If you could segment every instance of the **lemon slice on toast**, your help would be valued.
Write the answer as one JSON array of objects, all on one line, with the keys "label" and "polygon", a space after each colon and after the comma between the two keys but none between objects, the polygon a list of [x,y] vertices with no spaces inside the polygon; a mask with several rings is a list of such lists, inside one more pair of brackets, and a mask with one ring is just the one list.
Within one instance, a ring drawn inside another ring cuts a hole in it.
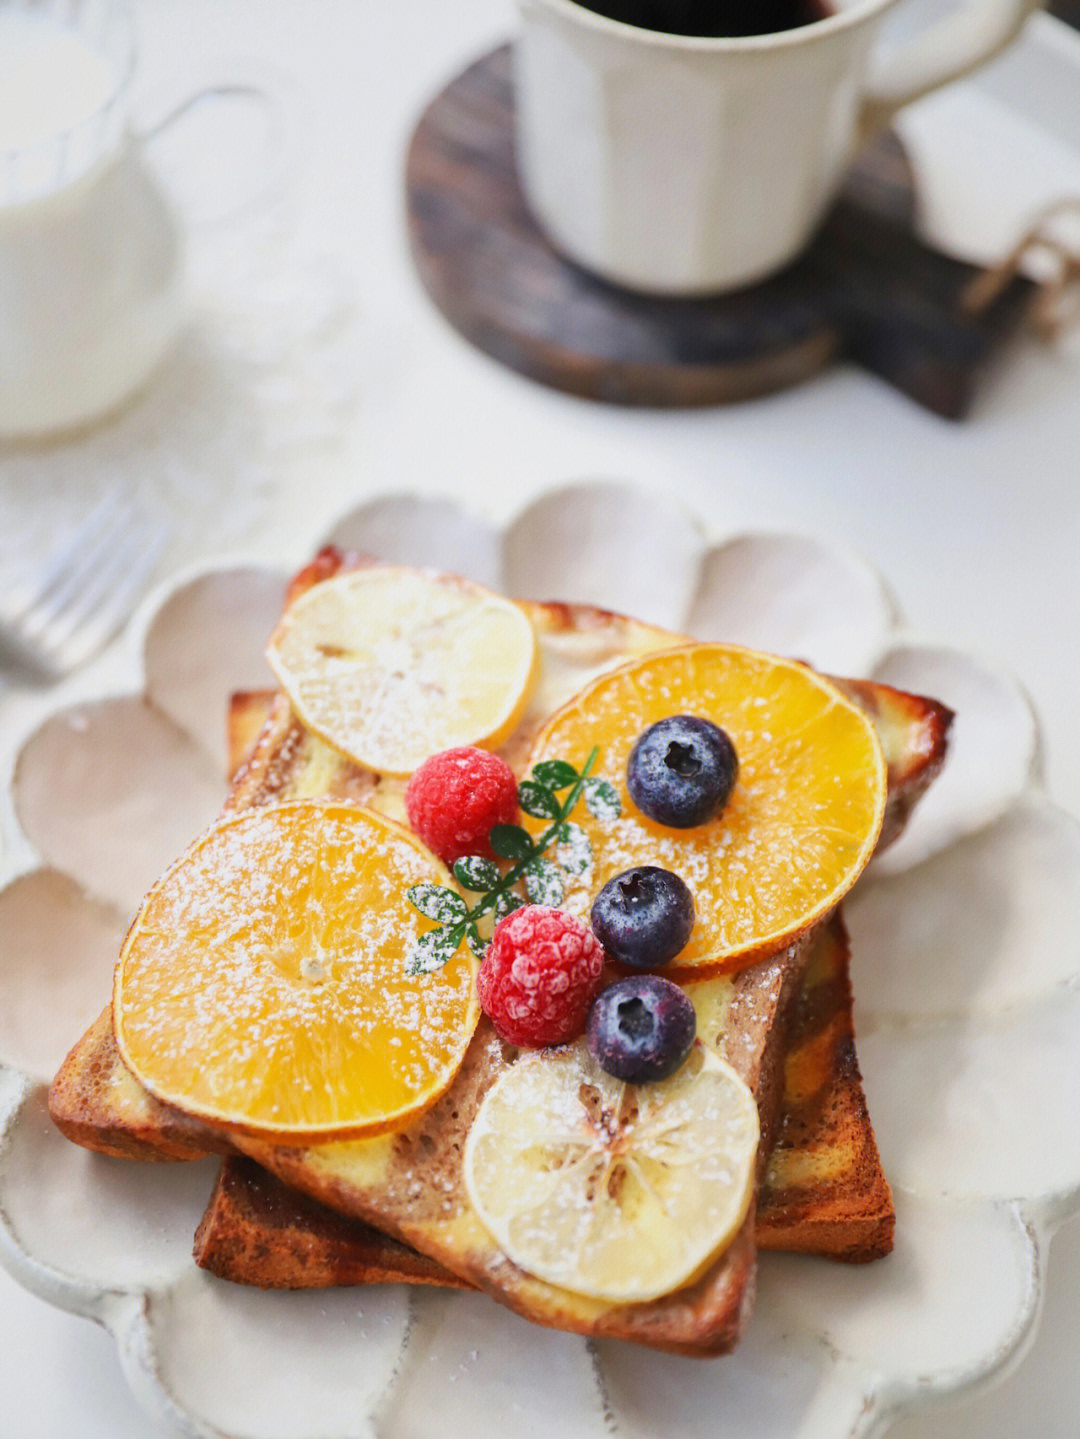
[{"label": "lemon slice on toast", "polygon": [[637,1086],[617,1081],[597,1066],[583,1040],[564,1049],[525,1057],[505,1072],[487,1094],[470,1130],[463,1159],[467,1192],[480,1218],[507,1256],[524,1271],[569,1291],[617,1303],[644,1302],[689,1283],[737,1234],[752,1200],[759,1129],[755,1099],[733,1069],[698,1042],[678,1074],[662,1082]]},{"label": "lemon slice on toast", "polygon": [[538,646],[532,624],[521,606],[465,579],[401,567],[373,566],[336,575],[311,587],[289,607],[272,636],[267,656],[300,719],[311,731],[356,762],[387,775],[406,776],[431,754],[462,745],[494,747],[513,730],[527,705],[537,670]]}]

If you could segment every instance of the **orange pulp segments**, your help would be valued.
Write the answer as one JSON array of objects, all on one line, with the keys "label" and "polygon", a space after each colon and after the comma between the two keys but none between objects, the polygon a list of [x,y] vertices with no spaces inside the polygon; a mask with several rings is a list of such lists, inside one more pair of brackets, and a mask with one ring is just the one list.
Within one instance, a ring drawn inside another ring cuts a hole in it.
[{"label": "orange pulp segments", "polygon": [[[535,741],[529,763],[559,757],[581,769],[594,745],[599,750],[592,774],[616,785],[622,812],[617,820],[596,820],[580,803],[572,817],[589,835],[593,852],[592,865],[568,883],[565,907],[584,914],[603,885],[616,874],[639,864],[659,865],[681,876],[695,896],[696,922],[689,942],[664,973],[683,978],[739,969],[789,944],[832,909],[849,889],[872,854],[882,822],[887,789],[885,763],[871,721],[830,682],[801,664],[731,646],[702,643],[646,656],[598,678],[549,720]],[[722,814],[701,826],[683,831],[658,824],[638,811],[626,791],[626,765],[634,742],[650,724],[681,712],[708,718],[728,732],[738,753],[740,777]],[[543,829],[543,821],[528,820],[531,830]]]},{"label": "orange pulp segments", "polygon": [[359,1137],[385,1132],[429,1107],[451,1083],[477,1023],[476,962],[463,944],[442,969],[411,976],[407,956],[417,936],[433,926],[410,905],[405,890],[421,881],[454,886],[447,869],[406,829],[354,804],[300,799],[231,816],[208,830],[150,891],[125,940],[115,975],[113,1008],[116,1037],[124,1062],[155,1097],[203,1121],[286,1144]]}]

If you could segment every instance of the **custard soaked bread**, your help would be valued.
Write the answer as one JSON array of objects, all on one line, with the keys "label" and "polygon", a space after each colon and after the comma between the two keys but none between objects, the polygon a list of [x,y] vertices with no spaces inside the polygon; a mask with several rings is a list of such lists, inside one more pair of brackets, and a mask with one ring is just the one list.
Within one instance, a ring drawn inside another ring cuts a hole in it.
[{"label": "custard soaked bread", "polygon": [[[758,1200],[755,1235],[757,1248],[803,1252],[860,1263],[884,1256],[892,1247],[894,1213],[888,1185],[882,1172],[855,1060],[846,934],[838,915],[818,932],[792,1022],[777,1135]],[[300,1289],[399,1281],[439,1285],[466,1285],[442,1266],[366,1224],[352,1220],[290,1188],[245,1157],[226,1157],[194,1243],[196,1263],[223,1278],[260,1287]]]},{"label": "custard soaked bread", "polygon": [[[460,1071],[446,1097],[415,1122],[384,1138],[298,1148],[212,1131],[173,1114],[140,1092],[109,1052],[108,1034],[101,1028],[74,1052],[53,1090],[54,1115],[72,1137],[115,1152],[152,1152],[158,1143],[174,1156],[236,1144],[293,1184],[412,1243],[466,1280],[476,1282],[534,1318],[593,1333],[614,1333],[692,1352],[716,1352],[731,1345],[751,1293],[753,1242],[749,1220],[707,1272],[677,1293],[643,1304],[618,1304],[555,1290],[516,1268],[496,1247],[472,1208],[461,1176],[460,1151],[473,1112],[514,1056],[483,1019]],[[801,980],[813,945],[805,936],[786,946],[781,954],[734,975],[714,976],[687,984],[699,996],[700,1033],[728,1054],[758,1099],[762,1132],[758,1177],[777,1130],[776,1110],[783,1081],[784,1034],[798,1006]],[[237,777],[229,804],[235,810],[300,794],[342,794],[400,814],[402,784],[346,761],[307,732],[278,700],[247,765]],[[590,674],[631,654],[671,643],[672,637],[593,611],[568,612],[560,606],[531,609],[548,661],[524,720],[507,744],[508,753],[521,755],[538,721]],[[886,832],[941,761],[947,716],[942,708],[874,688],[866,692],[889,718],[890,795]],[[784,1222],[793,1240],[815,1202],[808,1209],[786,1208]]]}]

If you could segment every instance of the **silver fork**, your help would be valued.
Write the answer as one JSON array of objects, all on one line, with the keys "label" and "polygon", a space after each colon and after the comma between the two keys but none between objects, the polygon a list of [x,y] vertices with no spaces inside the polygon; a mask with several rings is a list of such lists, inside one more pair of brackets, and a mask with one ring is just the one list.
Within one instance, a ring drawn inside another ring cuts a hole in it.
[{"label": "silver fork", "polygon": [[133,608],[168,542],[170,526],[152,521],[114,493],[98,503],[84,521],[67,532],[40,563],[28,565],[0,591],[0,664],[11,662],[41,678],[56,679],[96,653],[109,640]]}]

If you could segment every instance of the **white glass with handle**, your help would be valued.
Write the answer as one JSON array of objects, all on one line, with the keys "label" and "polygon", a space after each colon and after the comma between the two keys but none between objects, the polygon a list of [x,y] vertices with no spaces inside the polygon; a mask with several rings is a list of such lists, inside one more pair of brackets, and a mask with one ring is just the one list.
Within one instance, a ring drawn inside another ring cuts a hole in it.
[{"label": "white glass with handle", "polygon": [[188,301],[184,260],[186,221],[156,175],[150,156],[155,141],[196,104],[238,99],[259,107],[265,121],[267,161],[281,151],[282,111],[278,99],[263,87],[240,80],[216,82],[181,101],[153,129],[137,130],[130,114],[137,56],[130,14],[117,0],[0,0],[0,437],[39,437],[79,427],[115,410],[151,377],[185,323]]}]

